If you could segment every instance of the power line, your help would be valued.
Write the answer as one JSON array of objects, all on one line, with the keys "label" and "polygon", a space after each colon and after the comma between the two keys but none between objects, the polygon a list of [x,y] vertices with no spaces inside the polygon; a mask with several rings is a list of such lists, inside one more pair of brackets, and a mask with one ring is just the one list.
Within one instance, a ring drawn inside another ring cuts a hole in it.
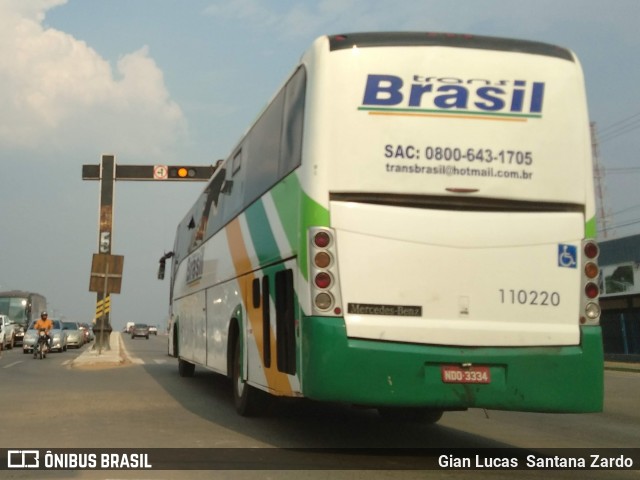
[{"label": "power line", "polygon": [[637,113],[618,121],[600,130],[600,143],[603,143],[612,140],[617,137],[631,132],[639,128],[640,128],[640,112]]},{"label": "power line", "polygon": [[604,170],[606,174],[623,174],[636,173],[640,173],[640,166],[638,167],[604,167],[603,170]]},{"label": "power line", "polygon": [[636,117],[640,117],[640,112],[639,112],[635,114],[618,121],[605,127],[600,130],[601,134],[604,134],[609,133],[610,130],[619,125],[632,119]]},{"label": "power line", "polygon": [[640,208],[640,204],[636,204],[625,208],[621,210],[619,210],[608,215],[606,216],[609,217],[613,217],[622,213],[624,213],[628,211]]},{"label": "power line", "polygon": [[605,143],[618,137],[624,135],[640,128],[640,121],[633,125],[629,125],[616,131],[604,136],[600,139],[600,143]]},{"label": "power line", "polygon": [[624,223],[609,226],[601,228],[602,231],[607,231],[614,230],[617,228],[621,228],[633,225],[638,224],[640,223],[640,219],[635,220]]}]

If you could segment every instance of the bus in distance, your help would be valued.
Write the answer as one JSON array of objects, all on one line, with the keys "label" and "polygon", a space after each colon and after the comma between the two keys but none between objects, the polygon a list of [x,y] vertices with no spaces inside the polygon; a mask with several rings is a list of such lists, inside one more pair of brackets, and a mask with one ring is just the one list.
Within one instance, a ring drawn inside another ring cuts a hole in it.
[{"label": "bus in distance", "polygon": [[414,32],[327,35],[316,39],[286,81],[221,165],[177,229],[171,264],[169,355],[177,356],[180,375],[192,376],[196,366],[231,377],[236,410],[242,415],[258,415],[272,397],[298,397],[376,408],[383,416],[436,422],[445,411],[475,408],[540,412],[598,412],[603,406],[603,361],[590,130],[583,76],[579,61],[569,49],[538,42],[467,35]]},{"label": "bus in distance", "polygon": [[29,324],[40,317],[40,312],[47,310],[47,306],[46,298],[42,295],[33,292],[17,290],[0,292],[0,314],[6,315],[9,319],[17,325],[15,329],[15,341],[21,343]]}]

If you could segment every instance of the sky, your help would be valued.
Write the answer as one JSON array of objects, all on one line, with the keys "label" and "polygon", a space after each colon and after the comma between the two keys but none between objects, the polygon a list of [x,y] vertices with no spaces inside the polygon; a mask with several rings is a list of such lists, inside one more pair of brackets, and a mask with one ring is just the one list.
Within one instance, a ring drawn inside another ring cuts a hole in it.
[{"label": "sky", "polygon": [[[595,121],[603,217],[600,238],[616,238],[640,233],[640,88],[640,37],[637,24],[640,13],[639,0],[353,0],[107,0],[0,0],[0,290],[22,289],[40,292],[48,298],[50,313],[78,321],[92,321],[97,294],[88,291],[92,254],[97,253],[99,182],[82,180],[82,164],[99,164],[102,154],[114,154],[118,164],[210,164],[225,158],[318,35],[366,31],[429,31],[467,33],[541,41],[568,47],[577,53],[584,70],[591,122]],[[170,283],[156,278],[159,257],[172,249],[176,227],[205,186],[199,182],[188,184],[116,181],[112,253],[125,256],[122,292],[112,297],[112,325],[120,330],[129,320],[167,325]]]}]

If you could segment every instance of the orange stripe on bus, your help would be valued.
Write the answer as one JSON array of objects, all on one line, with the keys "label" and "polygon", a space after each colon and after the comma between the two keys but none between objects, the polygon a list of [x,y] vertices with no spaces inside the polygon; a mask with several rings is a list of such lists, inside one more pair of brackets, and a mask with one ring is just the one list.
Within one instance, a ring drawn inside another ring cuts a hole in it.
[{"label": "orange stripe on bus", "polygon": [[[227,239],[232,259],[238,280],[249,323],[251,327],[268,385],[276,394],[291,396],[292,390],[287,374],[277,371],[275,367],[276,363],[273,358],[271,362],[272,367],[268,368],[264,367],[264,348],[262,331],[262,308],[253,308],[251,291],[252,285],[255,278],[240,226],[239,220],[237,218],[227,225],[226,229]],[[275,335],[270,334],[272,357],[276,349]],[[269,304],[261,306],[269,309]]]}]

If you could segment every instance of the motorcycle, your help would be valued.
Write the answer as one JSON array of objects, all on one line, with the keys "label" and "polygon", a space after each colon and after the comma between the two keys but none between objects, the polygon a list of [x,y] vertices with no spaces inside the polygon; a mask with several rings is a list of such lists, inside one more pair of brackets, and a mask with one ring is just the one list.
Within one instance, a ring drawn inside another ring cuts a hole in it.
[{"label": "motorcycle", "polygon": [[34,347],[33,358],[39,358],[41,359],[46,358],[49,349],[48,346],[48,342],[46,333],[44,330],[40,330],[38,334],[39,335],[36,343]]}]

